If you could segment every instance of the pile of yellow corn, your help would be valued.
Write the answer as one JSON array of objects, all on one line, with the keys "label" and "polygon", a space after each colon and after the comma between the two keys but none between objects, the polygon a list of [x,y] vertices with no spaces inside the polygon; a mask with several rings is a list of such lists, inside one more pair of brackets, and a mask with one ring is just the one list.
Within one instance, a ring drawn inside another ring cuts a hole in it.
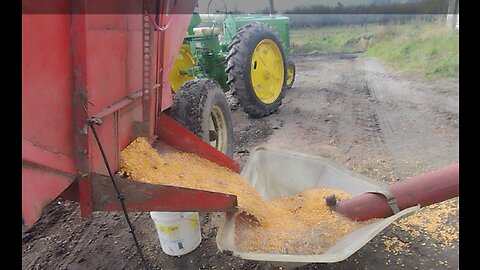
[{"label": "pile of yellow corn", "polygon": [[327,189],[312,189],[296,195],[276,198],[270,201],[263,199],[248,181],[235,172],[192,154],[184,153],[171,153],[159,155],[148,142],[146,138],[139,137],[121,152],[121,171],[133,180],[156,184],[162,184],[224,193],[236,195],[240,213],[245,213],[255,218],[257,222],[253,225],[249,222],[237,222],[236,233],[236,245],[239,251],[279,253],[288,254],[321,254],[341,237],[365,223],[355,222],[330,210],[324,202],[324,198],[329,195],[334,194],[340,199],[348,198],[349,194],[337,190]]}]

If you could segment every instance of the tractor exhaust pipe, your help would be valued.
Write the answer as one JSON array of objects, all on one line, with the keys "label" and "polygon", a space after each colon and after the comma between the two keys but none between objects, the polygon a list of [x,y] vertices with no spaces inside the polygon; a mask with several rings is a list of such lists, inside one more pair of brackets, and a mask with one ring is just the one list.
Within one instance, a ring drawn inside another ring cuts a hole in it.
[{"label": "tractor exhaust pipe", "polygon": [[271,15],[275,14],[274,1],[275,0],[271,0],[269,1],[270,5],[270,15]]},{"label": "tractor exhaust pipe", "polygon": [[336,199],[331,197],[327,197],[327,205],[331,206],[339,213],[351,219],[358,221],[363,221],[375,218],[386,218],[402,210],[419,204],[422,207],[447,200],[459,196],[459,163],[453,165],[430,172],[389,186],[388,190],[377,192],[366,193],[337,203]]}]

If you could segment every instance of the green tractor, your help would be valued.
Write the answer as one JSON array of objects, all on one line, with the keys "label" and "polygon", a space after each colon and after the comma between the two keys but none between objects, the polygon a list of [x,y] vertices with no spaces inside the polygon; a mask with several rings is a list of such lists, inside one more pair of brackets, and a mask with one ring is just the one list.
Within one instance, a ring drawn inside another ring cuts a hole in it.
[{"label": "green tractor", "polygon": [[291,52],[289,36],[289,18],[275,15],[236,15],[228,14],[225,10],[224,14],[206,15],[211,18],[204,21],[198,13],[193,14],[189,28],[170,76],[170,82],[172,89],[175,93],[172,109],[172,116],[211,145],[229,156],[233,156],[233,132],[230,108],[226,100],[225,91],[233,95],[247,114],[253,118],[265,117],[276,111],[281,104],[285,89],[291,88],[295,78],[295,65],[288,59]]}]

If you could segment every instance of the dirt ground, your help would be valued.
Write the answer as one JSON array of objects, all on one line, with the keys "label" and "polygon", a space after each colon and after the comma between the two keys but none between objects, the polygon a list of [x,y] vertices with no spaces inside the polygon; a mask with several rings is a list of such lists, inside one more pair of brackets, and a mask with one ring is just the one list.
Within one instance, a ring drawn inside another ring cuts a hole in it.
[{"label": "dirt ground", "polygon": [[[262,119],[250,119],[239,109],[233,112],[235,139],[235,159],[243,166],[253,147],[260,146],[290,150],[322,156],[365,176],[390,183],[459,162],[459,90],[458,79],[426,80],[388,69],[375,59],[358,57],[355,53],[323,56],[296,58],[297,76],[293,88],[287,91],[283,104],[275,114]],[[95,213],[92,218],[80,218],[78,205],[69,201],[57,200],[47,207],[41,220],[30,230],[22,229],[22,269],[142,269],[142,265],[122,213]],[[344,261],[330,264],[308,264],[297,269],[459,269],[458,210],[458,197],[419,211],[420,215],[412,216],[391,225],[356,253]],[[286,269],[271,263],[242,260],[219,252],[215,242],[216,230],[220,221],[218,213],[201,214],[203,243],[194,251],[181,257],[170,257],[162,252],[153,223],[148,213],[130,213],[148,262],[152,269]]]}]

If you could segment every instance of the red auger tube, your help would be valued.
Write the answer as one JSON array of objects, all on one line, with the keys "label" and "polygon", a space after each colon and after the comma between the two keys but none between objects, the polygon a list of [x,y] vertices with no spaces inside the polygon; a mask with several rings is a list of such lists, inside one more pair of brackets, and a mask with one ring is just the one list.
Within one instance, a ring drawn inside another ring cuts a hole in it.
[{"label": "red auger tube", "polygon": [[[447,200],[459,196],[459,163],[453,165],[402,181],[389,186],[389,191],[393,194],[399,209],[402,210],[419,204],[422,207]],[[336,205],[336,211],[347,217],[358,221],[362,221],[374,218],[384,218],[393,215],[393,211],[384,195],[375,193],[366,193],[347,200],[341,201]]]}]

